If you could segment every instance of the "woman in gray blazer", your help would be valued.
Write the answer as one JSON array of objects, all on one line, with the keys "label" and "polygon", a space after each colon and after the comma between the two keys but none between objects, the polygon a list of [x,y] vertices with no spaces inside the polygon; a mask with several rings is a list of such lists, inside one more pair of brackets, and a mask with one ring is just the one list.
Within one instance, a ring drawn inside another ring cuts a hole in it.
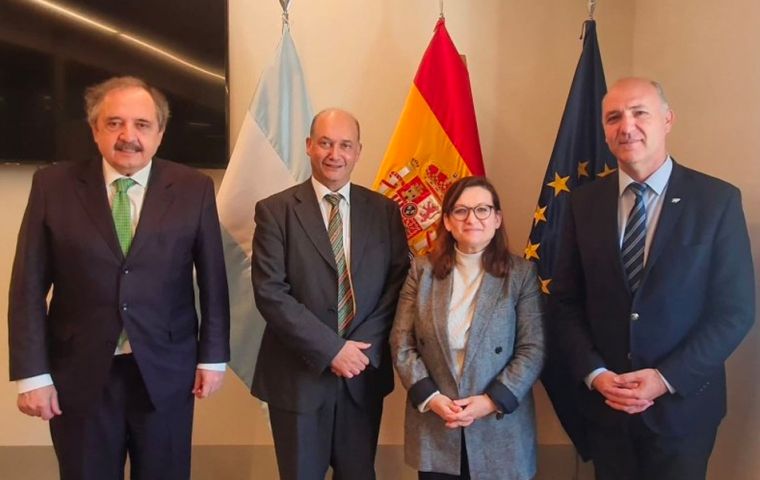
[{"label": "woman in gray blazer", "polygon": [[402,290],[390,339],[394,364],[408,395],[405,423],[405,461],[419,471],[419,479],[500,479],[519,480],[532,478],[536,470],[536,436],[532,387],[543,367],[544,339],[542,324],[542,301],[534,265],[509,253],[498,195],[488,180],[482,177],[466,177],[454,183],[443,197],[443,215],[432,254],[415,260]]}]

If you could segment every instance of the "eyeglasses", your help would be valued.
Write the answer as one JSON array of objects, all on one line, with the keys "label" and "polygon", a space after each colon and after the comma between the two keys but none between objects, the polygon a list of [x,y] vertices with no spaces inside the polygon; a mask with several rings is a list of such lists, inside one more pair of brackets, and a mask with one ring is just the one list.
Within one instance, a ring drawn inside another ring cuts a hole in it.
[{"label": "eyeglasses", "polygon": [[455,206],[449,213],[450,216],[456,220],[461,221],[465,221],[468,217],[471,210],[477,220],[485,220],[490,217],[491,214],[494,209],[494,206],[481,204],[473,207],[469,207],[460,205]]}]

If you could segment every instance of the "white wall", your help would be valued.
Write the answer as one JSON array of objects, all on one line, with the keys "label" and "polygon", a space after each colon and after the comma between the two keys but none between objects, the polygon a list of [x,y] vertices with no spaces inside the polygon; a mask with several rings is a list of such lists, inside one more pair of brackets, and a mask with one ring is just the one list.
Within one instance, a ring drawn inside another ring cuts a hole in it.
[{"label": "white wall", "polygon": [[[680,162],[731,181],[742,189],[755,252],[760,252],[760,217],[758,191],[760,175],[756,152],[760,151],[760,59],[758,54],[760,9],[752,0],[737,0],[726,7],[717,2],[639,0],[635,2],[600,2],[597,12],[599,40],[608,81],[630,74],[649,75],[662,80],[679,117],[671,138],[671,151]],[[486,170],[501,193],[513,249],[520,252],[528,235],[530,220],[581,48],[578,38],[585,15],[585,1],[449,0],[444,3],[448,30],[469,66]],[[372,182],[437,18],[438,0],[294,0],[290,24],[315,109],[338,105],[354,112],[362,123],[364,149],[353,180],[366,186]],[[716,478],[750,479],[760,470],[759,390],[754,381],[760,373],[760,337],[756,328],[730,361],[730,414],[722,426],[712,468]],[[280,36],[279,3],[275,0],[230,0],[231,132],[233,143],[263,67],[270,62]],[[269,444],[272,438],[257,402],[232,375],[218,396],[198,403],[194,441],[200,444]],[[16,235],[29,186],[31,167],[3,167],[0,171],[0,214],[5,227],[0,233],[0,291],[6,292]],[[0,445],[49,444],[45,423],[15,413],[15,386],[0,381]],[[387,400],[380,442],[395,444],[402,442],[403,393],[399,387]],[[539,387],[539,438],[542,443],[563,443],[567,441]],[[7,375],[7,328],[0,329],[0,371]],[[0,296],[0,311],[7,311],[6,295]],[[218,181],[223,172],[211,172]]]}]

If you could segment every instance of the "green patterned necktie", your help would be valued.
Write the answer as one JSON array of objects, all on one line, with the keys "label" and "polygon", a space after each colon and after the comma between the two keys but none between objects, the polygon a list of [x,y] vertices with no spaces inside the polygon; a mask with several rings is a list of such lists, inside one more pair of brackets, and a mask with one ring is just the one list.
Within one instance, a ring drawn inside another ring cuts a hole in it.
[{"label": "green patterned necktie", "polygon": [[126,257],[132,242],[132,225],[130,201],[127,193],[128,189],[137,184],[132,178],[122,177],[113,182],[116,187],[116,192],[112,202],[112,214],[117,235],[122,251]]},{"label": "green patterned necktie", "polygon": [[338,194],[329,194],[324,197],[332,207],[329,215],[328,228],[328,234],[336,262],[338,277],[338,332],[342,337],[347,330],[354,316],[354,300],[350,278],[349,268],[348,270],[343,240],[343,226],[342,217],[340,213],[339,204],[342,196]]},{"label": "green patterned necktie", "polygon": [[[137,184],[132,178],[122,177],[113,182],[116,188],[116,193],[113,198],[112,203],[112,215],[118,239],[123,253],[126,257],[132,242],[132,230],[131,207],[130,201],[128,195],[128,189]],[[122,330],[117,341],[118,348],[122,349],[127,339],[126,331]]]}]

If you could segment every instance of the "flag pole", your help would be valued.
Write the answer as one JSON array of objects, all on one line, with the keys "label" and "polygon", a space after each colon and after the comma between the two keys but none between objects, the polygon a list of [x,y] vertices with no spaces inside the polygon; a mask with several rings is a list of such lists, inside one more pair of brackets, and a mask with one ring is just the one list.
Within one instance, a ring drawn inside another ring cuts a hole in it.
[{"label": "flag pole", "polygon": [[289,26],[289,7],[292,0],[278,0],[282,8],[282,31],[284,32]]},{"label": "flag pole", "polygon": [[589,17],[587,18],[590,20],[594,20],[594,14],[596,6],[597,0],[588,0],[587,6],[588,12]]}]

